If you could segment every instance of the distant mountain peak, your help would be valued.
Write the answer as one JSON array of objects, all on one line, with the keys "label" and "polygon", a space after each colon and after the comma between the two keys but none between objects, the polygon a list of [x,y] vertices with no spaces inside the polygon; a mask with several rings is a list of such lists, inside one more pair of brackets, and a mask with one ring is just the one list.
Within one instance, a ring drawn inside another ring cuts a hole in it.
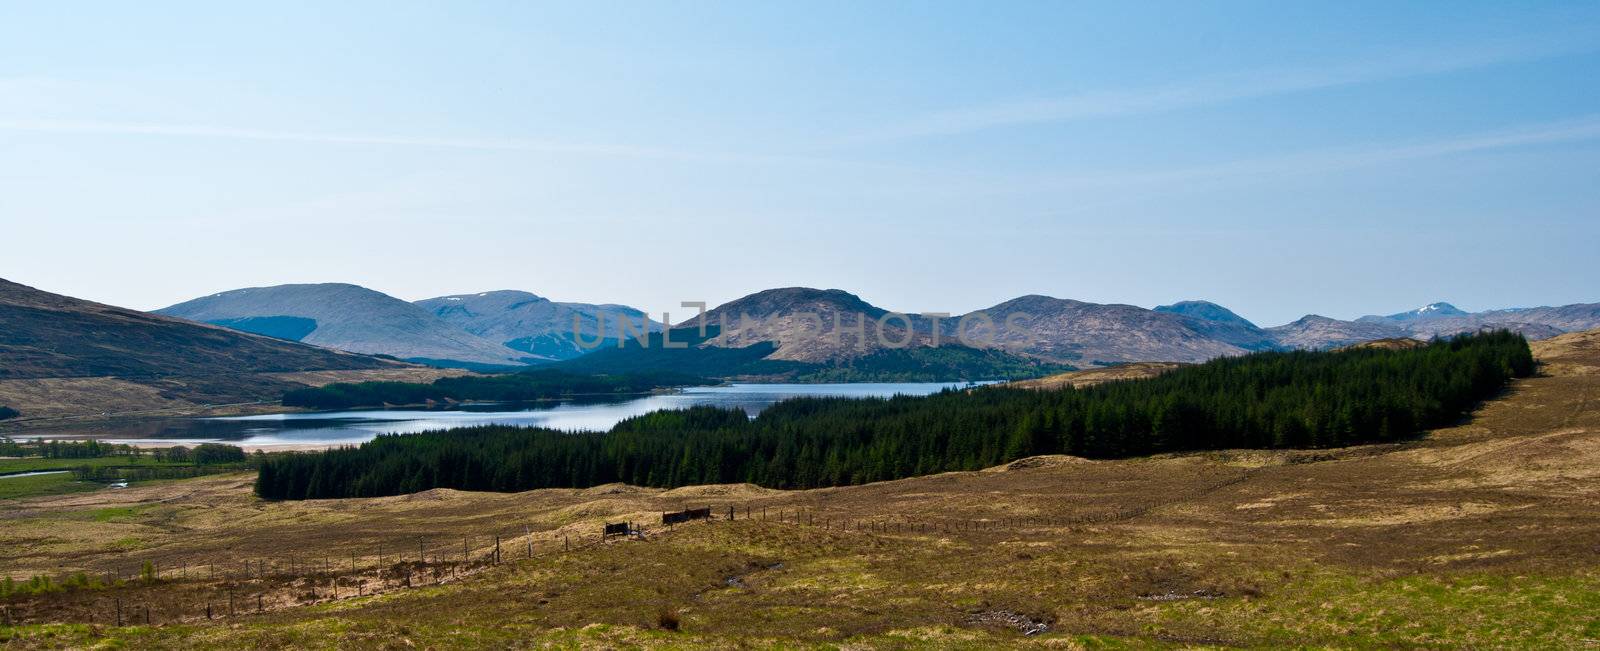
[{"label": "distant mountain peak", "polygon": [[785,313],[810,305],[827,305],[835,309],[860,312],[876,317],[886,311],[868,303],[855,294],[839,289],[822,289],[807,287],[786,287],[759,291],[728,302],[715,308],[709,314],[729,314],[735,318],[745,312],[755,315]]},{"label": "distant mountain peak", "polygon": [[1458,316],[1468,314],[1447,302],[1435,302],[1403,314],[1407,315],[1450,316]]},{"label": "distant mountain peak", "polygon": [[1363,322],[1383,322],[1403,324],[1412,322],[1439,319],[1470,316],[1468,312],[1463,311],[1446,302],[1435,302],[1409,311],[1383,316],[1364,316],[1357,320]]},{"label": "distant mountain peak", "polygon": [[1157,306],[1154,311],[1174,313],[1208,321],[1236,324],[1253,328],[1257,327],[1253,323],[1222,306],[1209,301],[1199,300],[1186,300],[1169,305]]},{"label": "distant mountain peak", "polygon": [[413,303],[437,312],[439,305],[471,305],[474,312],[487,312],[514,309],[525,304],[549,302],[548,299],[526,291],[518,290],[493,290],[484,292],[450,295],[421,300]]},{"label": "distant mountain peak", "polygon": [[503,289],[482,292],[462,294],[444,296],[428,300],[435,300],[442,299],[451,300],[473,298],[488,298],[506,300],[549,300],[532,293],[522,290]]}]

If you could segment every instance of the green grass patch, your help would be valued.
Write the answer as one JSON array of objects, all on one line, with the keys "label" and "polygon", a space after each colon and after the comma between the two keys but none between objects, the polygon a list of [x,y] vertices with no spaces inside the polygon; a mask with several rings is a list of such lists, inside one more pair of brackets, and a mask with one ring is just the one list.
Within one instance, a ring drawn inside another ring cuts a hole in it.
[{"label": "green grass patch", "polygon": [[51,470],[67,470],[83,467],[97,468],[102,467],[178,467],[194,465],[189,463],[159,462],[148,457],[108,456],[87,458],[57,458],[29,457],[6,459],[0,459],[0,475],[24,472]]},{"label": "green grass patch", "polygon": [[130,551],[140,549],[146,546],[147,543],[141,539],[134,537],[125,537],[113,541],[109,544],[111,548],[119,551]]},{"label": "green grass patch", "polygon": [[1466,647],[1581,648],[1600,633],[1600,578],[1590,572],[1565,576],[1547,576],[1472,574],[1373,580],[1346,575],[1324,574],[1282,585],[1267,598],[1175,601],[1159,606],[1151,632],[1176,633],[1207,631],[1264,645],[1351,645],[1359,647]]},{"label": "green grass patch", "polygon": [[22,477],[0,478],[0,500],[15,499],[91,491],[100,489],[103,485],[90,482],[77,481],[71,473]]},{"label": "green grass patch", "polygon": [[95,522],[119,522],[131,519],[143,513],[155,505],[140,505],[128,507],[111,507],[82,512]]}]

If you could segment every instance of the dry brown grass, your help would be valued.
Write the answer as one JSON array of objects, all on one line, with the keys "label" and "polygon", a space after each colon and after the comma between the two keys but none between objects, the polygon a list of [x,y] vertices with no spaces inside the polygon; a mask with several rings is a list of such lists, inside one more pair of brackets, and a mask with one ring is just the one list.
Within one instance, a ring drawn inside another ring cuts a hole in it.
[{"label": "dry brown grass", "polygon": [[1408,338],[1386,338],[1367,341],[1338,348],[1337,350],[1377,349],[1386,350],[1401,350],[1415,348],[1426,345],[1424,341]]},{"label": "dry brown grass", "polygon": [[[307,599],[302,583],[266,580],[234,587],[268,594],[269,613],[219,625],[196,621],[196,604],[223,593],[226,583],[192,580],[127,590],[126,597],[159,603],[166,626],[130,631],[59,629],[70,646],[112,637],[134,645],[385,647],[397,638],[439,647],[845,645],[930,648],[1121,643],[1137,645],[1580,646],[1600,629],[1600,402],[1600,332],[1559,337],[1534,344],[1545,373],[1516,383],[1467,422],[1410,443],[1310,451],[1233,451],[1094,462],[1059,456],[1027,459],[993,469],[811,491],[776,491],[743,485],[661,490],[618,485],[497,495],[444,490],[377,499],[265,503],[250,497],[247,477],[215,477],[147,488],[17,501],[0,514],[0,548],[10,549],[3,572],[17,576],[77,569],[129,571],[147,558],[166,568],[218,559],[357,558],[362,569],[342,579],[388,593],[377,599]],[[648,529],[646,540],[597,544],[602,522],[659,522],[659,512],[693,506],[736,509],[739,521]],[[525,554],[528,531],[538,558],[462,573],[449,563],[393,569],[401,549],[415,562],[417,540],[433,560],[459,558],[463,537],[475,558],[487,554],[497,533],[513,558]],[[93,621],[105,598],[79,595],[8,604],[24,621]],[[399,579],[405,569],[445,584],[407,590]],[[677,613],[679,631],[662,630],[657,613]],[[35,627],[23,646],[41,646],[45,629]],[[1027,638],[1020,632],[1039,622],[1052,632]]]},{"label": "dry brown grass", "polygon": [[1112,381],[1153,377],[1186,364],[1171,362],[1135,362],[1104,368],[1096,368],[1069,372],[1039,378],[1010,382],[1009,387],[1049,390],[1070,386],[1081,388]]}]

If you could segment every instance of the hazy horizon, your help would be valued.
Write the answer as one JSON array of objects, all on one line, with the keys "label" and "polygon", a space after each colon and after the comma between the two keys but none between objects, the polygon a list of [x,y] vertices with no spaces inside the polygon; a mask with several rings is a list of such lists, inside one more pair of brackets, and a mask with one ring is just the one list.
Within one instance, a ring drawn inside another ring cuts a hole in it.
[{"label": "hazy horizon", "polygon": [[1594,251],[1600,240],[1600,6],[1578,3],[1523,5],[1075,5],[837,4],[777,5],[288,4],[254,7],[176,4],[164,11],[111,3],[87,6],[12,5],[0,30],[0,277],[58,293],[147,311],[233,288],[306,282],[350,282],[406,299],[516,288],[561,301],[622,303],[679,318],[681,300],[719,303],[774,286],[841,288],[887,310],[969,312],[1024,294],[1146,306],[1210,299],[1265,327],[1312,314],[1348,319],[1446,301],[1468,311],[1600,301]]}]

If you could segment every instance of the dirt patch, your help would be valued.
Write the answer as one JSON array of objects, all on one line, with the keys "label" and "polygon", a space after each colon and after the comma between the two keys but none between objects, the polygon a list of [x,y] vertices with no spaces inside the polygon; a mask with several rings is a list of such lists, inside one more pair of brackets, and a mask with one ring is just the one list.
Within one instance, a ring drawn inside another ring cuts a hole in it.
[{"label": "dirt patch", "polygon": [[1007,464],[986,469],[982,472],[1004,472],[1025,470],[1044,469],[1095,463],[1095,461],[1083,458],[1066,455],[1041,455],[1021,459]]},{"label": "dirt patch", "polygon": [[965,622],[970,625],[1000,627],[1012,629],[1026,636],[1038,635],[1049,631],[1051,626],[1043,619],[1007,610],[986,610],[972,613],[966,617]]},{"label": "dirt patch", "polygon": [[662,498],[690,498],[713,497],[736,499],[751,499],[782,495],[783,491],[764,488],[748,483],[739,484],[723,484],[682,487],[661,492],[658,496]]}]

